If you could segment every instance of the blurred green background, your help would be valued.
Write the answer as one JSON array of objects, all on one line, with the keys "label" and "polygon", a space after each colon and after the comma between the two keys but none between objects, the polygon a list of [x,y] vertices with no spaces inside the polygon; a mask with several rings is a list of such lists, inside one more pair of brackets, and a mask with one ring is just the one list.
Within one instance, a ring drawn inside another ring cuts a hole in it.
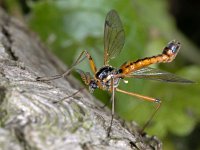
[{"label": "blurred green background", "polygon": [[[119,67],[124,62],[162,53],[162,48],[171,40],[176,39],[181,42],[182,47],[176,59],[172,63],[155,65],[153,67],[168,71],[176,74],[182,77],[198,82],[200,81],[200,53],[199,49],[200,43],[200,32],[194,30],[199,27],[192,18],[198,20],[200,17],[195,18],[195,14],[198,16],[200,12],[196,13],[188,13],[192,10],[200,11],[198,3],[177,0],[173,1],[167,0],[115,0],[111,1],[105,0],[54,0],[0,0],[0,4],[5,10],[28,24],[30,28],[40,36],[42,41],[67,65],[71,65],[76,59],[82,50],[87,50],[92,56],[98,68],[103,65],[103,30],[105,17],[108,11],[112,9],[116,9],[123,23],[126,37],[125,45],[121,54],[116,59],[112,60],[110,64],[115,67]],[[149,135],[155,135],[163,141],[163,149],[168,150],[181,149],[179,150],[200,149],[200,145],[199,141],[200,137],[200,84],[175,84],[134,79],[130,79],[128,84],[121,82],[120,88],[125,90],[139,93],[145,95],[158,98],[162,100],[162,106],[146,130]],[[116,111],[119,116],[128,121],[134,120],[141,126],[148,120],[149,116],[155,109],[155,104],[139,100],[135,98],[117,92],[116,97]],[[93,94],[104,102],[108,101],[110,97],[108,93],[97,90]],[[87,61],[76,67],[86,71],[90,71]],[[184,8],[183,4],[187,7],[186,12],[181,14],[181,10]],[[191,4],[197,7],[191,7],[190,4]],[[189,14],[193,15],[190,19]]]}]

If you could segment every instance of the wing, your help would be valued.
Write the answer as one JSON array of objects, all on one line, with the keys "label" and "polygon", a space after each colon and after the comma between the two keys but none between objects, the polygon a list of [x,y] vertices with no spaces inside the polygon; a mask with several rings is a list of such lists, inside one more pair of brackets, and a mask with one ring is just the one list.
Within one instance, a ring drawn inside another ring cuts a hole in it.
[{"label": "wing", "polygon": [[105,20],[104,31],[104,65],[107,65],[109,60],[116,57],[121,51],[124,45],[125,39],[125,35],[122,23],[116,11],[115,10],[111,10],[107,15]]},{"label": "wing", "polygon": [[186,83],[194,83],[194,82],[177,76],[177,75],[164,71],[158,69],[147,67],[140,69],[131,73],[124,77],[142,78],[143,79],[157,80],[160,81],[169,82]]}]

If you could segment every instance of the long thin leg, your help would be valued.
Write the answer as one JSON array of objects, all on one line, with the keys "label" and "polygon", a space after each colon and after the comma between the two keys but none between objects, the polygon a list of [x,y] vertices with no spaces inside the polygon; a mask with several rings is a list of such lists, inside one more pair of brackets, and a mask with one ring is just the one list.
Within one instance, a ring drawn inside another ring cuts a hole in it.
[{"label": "long thin leg", "polygon": [[161,100],[159,103],[158,102],[154,112],[152,113],[150,117],[144,125],[141,131],[141,133],[143,133],[145,129],[150,123],[159,109],[161,105]]},{"label": "long thin leg", "polygon": [[[96,66],[91,56],[88,52],[84,50],[84,51],[81,52],[81,53],[73,65],[66,71],[62,74],[48,77],[39,77],[35,80],[41,81],[45,81],[54,80],[59,78],[64,77],[70,74],[73,68],[80,63],[86,58],[89,60],[90,66],[93,72],[95,73],[97,69],[96,70]],[[82,59],[82,57],[85,53],[85,55]]]},{"label": "long thin leg", "polygon": [[141,95],[136,93],[130,92],[129,92],[116,88],[116,91],[126,94],[137,97],[137,98],[145,100],[151,102],[157,103],[156,109],[155,110],[148,120],[143,127],[141,131],[141,134],[144,130],[149,124],[159,109],[161,105],[161,101],[158,99],[146,96]]},{"label": "long thin leg", "polygon": [[86,88],[81,88],[79,89],[75,92],[69,96],[68,96],[56,101],[53,101],[54,104],[60,103],[67,99],[68,99],[75,96],[76,95],[80,92],[84,90]]},{"label": "long thin leg", "polygon": [[114,96],[115,92],[114,83],[114,78],[111,78],[111,90],[112,94],[111,98],[112,104],[111,117],[110,127],[109,125],[107,136],[110,137],[110,134],[112,126],[113,120],[115,109],[115,100]]}]

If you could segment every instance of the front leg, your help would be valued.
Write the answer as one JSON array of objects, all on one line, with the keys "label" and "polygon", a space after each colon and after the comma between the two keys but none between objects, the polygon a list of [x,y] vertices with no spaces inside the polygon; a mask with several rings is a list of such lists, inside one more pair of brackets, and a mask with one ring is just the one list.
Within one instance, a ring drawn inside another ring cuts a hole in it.
[{"label": "front leg", "polygon": [[[47,77],[39,77],[35,80],[40,81],[48,81],[58,79],[62,77],[68,76],[76,65],[77,65],[87,58],[89,61],[90,66],[92,71],[94,72],[92,73],[95,73],[97,69],[96,70],[96,66],[90,54],[85,50],[81,52],[81,53],[75,62],[68,70],[61,74]],[[84,57],[82,56],[85,55]]]}]

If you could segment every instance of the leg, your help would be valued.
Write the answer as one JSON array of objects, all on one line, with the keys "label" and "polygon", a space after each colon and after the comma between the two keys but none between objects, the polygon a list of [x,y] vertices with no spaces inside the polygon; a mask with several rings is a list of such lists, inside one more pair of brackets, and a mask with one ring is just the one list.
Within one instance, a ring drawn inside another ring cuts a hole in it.
[{"label": "leg", "polygon": [[151,115],[149,119],[145,124],[142,129],[141,132],[141,134],[144,130],[149,124],[159,109],[161,105],[161,101],[158,99],[150,97],[145,96],[135,93],[129,92],[116,88],[116,91],[126,94],[137,97],[137,98],[145,100],[151,102],[157,103],[156,109],[155,110],[152,115]]},{"label": "leg", "polygon": [[84,90],[84,88],[80,88],[80,89],[76,91],[76,92],[69,96],[65,97],[60,100],[56,101],[53,101],[54,104],[60,103],[67,99],[72,97],[76,95],[80,92]]},{"label": "leg", "polygon": [[[80,63],[86,58],[89,60],[90,66],[93,72],[95,73],[97,69],[96,70],[96,66],[91,56],[88,52],[84,50],[79,56],[73,65],[66,71],[62,74],[48,77],[39,77],[35,80],[40,81],[45,81],[54,80],[59,78],[64,77],[70,74],[73,68]],[[82,57],[84,54],[85,56],[82,58]]]},{"label": "leg", "polygon": [[107,136],[110,137],[110,134],[112,126],[113,119],[114,115],[115,107],[115,101],[114,96],[115,92],[114,94],[115,90],[114,85],[114,78],[112,78],[111,81],[111,87],[112,97],[111,95],[112,107],[111,114],[111,118],[110,127],[109,125]]}]

